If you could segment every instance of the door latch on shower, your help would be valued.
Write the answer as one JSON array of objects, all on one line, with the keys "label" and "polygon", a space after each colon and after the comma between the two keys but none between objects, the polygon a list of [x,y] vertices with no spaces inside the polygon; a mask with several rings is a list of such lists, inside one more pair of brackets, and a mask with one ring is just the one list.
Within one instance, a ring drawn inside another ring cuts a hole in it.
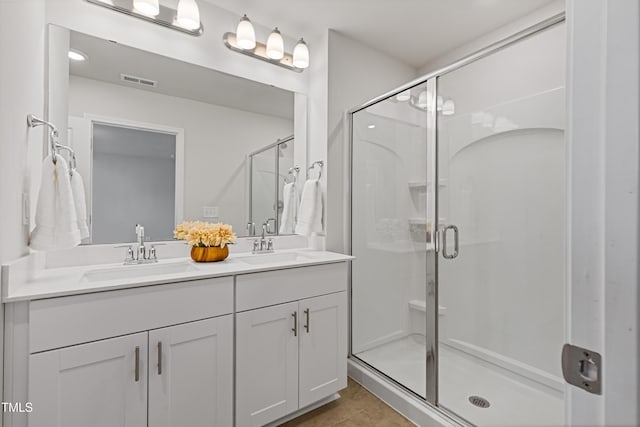
[{"label": "door latch on shower", "polygon": [[564,378],[566,382],[594,394],[601,395],[602,381],[602,358],[600,354],[596,352],[569,344],[564,344],[562,352],[562,370]]}]

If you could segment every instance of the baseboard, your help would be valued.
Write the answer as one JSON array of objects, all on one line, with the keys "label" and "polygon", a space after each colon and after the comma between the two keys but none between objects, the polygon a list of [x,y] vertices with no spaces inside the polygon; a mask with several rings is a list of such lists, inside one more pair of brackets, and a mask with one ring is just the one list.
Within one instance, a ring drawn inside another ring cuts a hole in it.
[{"label": "baseboard", "polygon": [[340,398],[341,397],[339,393],[335,393],[329,396],[288,415],[277,420],[271,423],[265,425],[264,427],[275,427],[279,426],[284,423],[316,409]]}]

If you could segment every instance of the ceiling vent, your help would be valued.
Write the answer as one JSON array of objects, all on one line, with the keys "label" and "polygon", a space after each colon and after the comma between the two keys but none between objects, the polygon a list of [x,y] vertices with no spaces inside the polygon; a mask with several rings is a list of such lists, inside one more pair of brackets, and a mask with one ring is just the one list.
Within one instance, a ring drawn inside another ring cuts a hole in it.
[{"label": "ceiling vent", "polygon": [[153,87],[153,88],[157,87],[158,82],[153,80],[148,79],[125,74],[121,74],[121,80],[125,82],[131,83],[146,87]]}]

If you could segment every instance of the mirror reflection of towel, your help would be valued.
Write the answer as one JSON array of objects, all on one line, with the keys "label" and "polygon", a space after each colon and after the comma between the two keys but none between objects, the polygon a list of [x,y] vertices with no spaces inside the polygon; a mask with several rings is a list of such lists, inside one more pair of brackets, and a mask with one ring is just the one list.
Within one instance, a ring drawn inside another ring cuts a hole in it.
[{"label": "mirror reflection of towel", "polygon": [[81,235],[81,239],[85,239],[90,235],[87,223],[87,210],[85,198],[85,189],[81,175],[75,169],[70,179],[77,219],[77,224]]},{"label": "mirror reflection of towel", "polygon": [[323,211],[322,194],[319,181],[316,179],[312,179],[306,181],[302,191],[302,195],[295,232],[297,234],[306,236],[310,236],[314,233],[322,233],[322,219]]},{"label": "mirror reflection of towel", "polygon": [[297,214],[298,214],[298,207],[299,201],[298,192],[296,184],[293,182],[284,185],[283,190],[283,208],[280,224],[279,234],[293,234],[295,230]]},{"label": "mirror reflection of towel", "polygon": [[62,156],[56,154],[56,163],[54,164],[50,155],[46,157],[43,164],[41,185],[39,193],[36,211],[36,226],[31,235],[30,244],[31,248],[39,250],[50,250],[71,248],[81,243],[80,232],[78,228],[76,211],[70,181],[69,171],[66,162]]}]

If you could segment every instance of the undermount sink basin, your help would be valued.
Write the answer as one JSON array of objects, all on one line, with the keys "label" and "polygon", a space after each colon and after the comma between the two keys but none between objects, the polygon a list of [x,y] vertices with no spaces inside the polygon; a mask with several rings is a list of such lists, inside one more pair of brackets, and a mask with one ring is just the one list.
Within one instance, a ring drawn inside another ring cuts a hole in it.
[{"label": "undermount sink basin", "polygon": [[305,261],[311,259],[310,257],[299,253],[293,252],[289,252],[285,253],[258,254],[236,258],[239,260],[246,263],[254,265],[258,265],[275,263],[282,262],[301,261]]},{"label": "undermount sink basin", "polygon": [[101,269],[97,269],[85,272],[81,281],[88,282],[123,279],[157,275],[183,273],[197,270],[197,268],[188,262],[180,262],[176,263],[169,263],[134,265],[130,265]]}]

